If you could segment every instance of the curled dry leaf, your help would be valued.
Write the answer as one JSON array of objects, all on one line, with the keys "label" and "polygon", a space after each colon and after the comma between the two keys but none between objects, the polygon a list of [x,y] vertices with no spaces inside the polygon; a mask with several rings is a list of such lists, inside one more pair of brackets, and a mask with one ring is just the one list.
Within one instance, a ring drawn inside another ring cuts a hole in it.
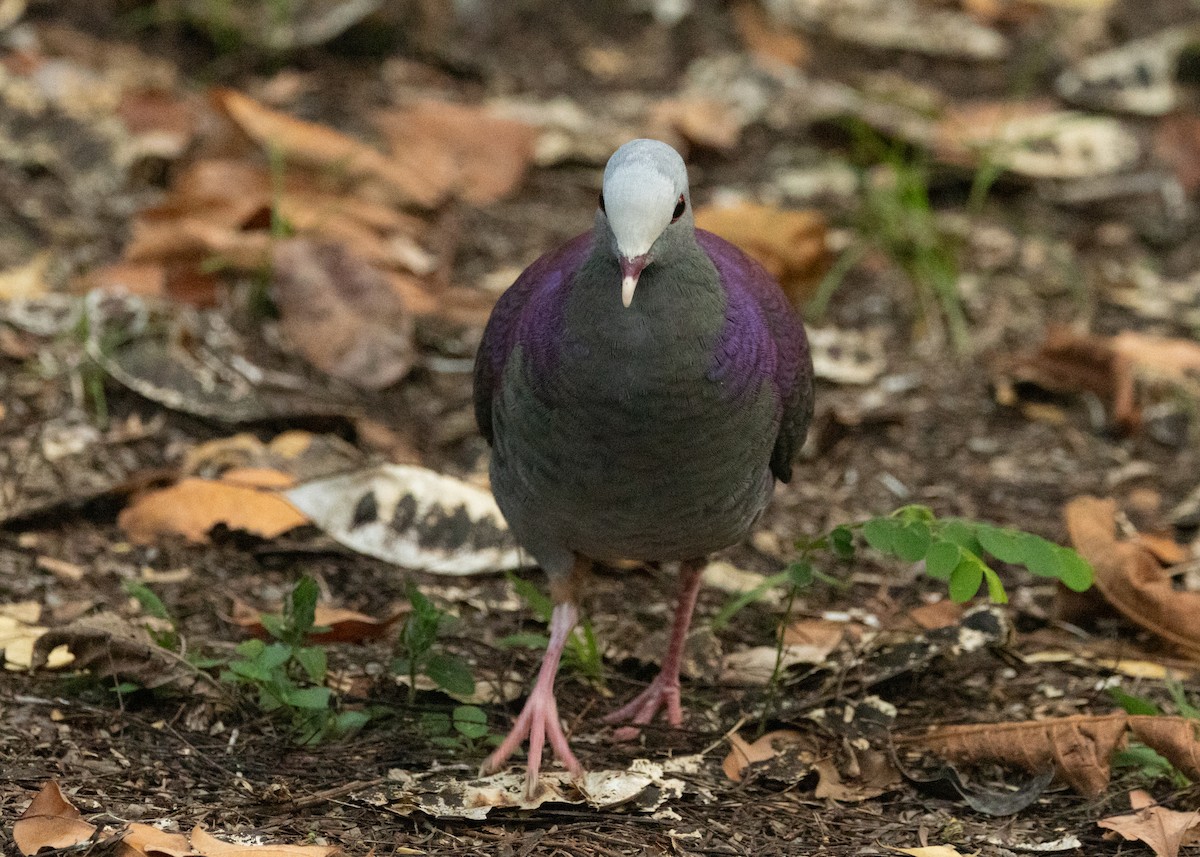
[{"label": "curled dry leaf", "polygon": [[1135,813],[1111,816],[1097,821],[1099,826],[1113,832],[1105,834],[1105,838],[1113,838],[1113,833],[1118,834],[1125,839],[1141,841],[1150,847],[1158,857],[1177,857],[1182,846],[1200,842],[1200,810],[1179,811],[1156,805],[1150,795],[1141,789],[1130,792],[1130,801]]},{"label": "curled dry leaf", "polygon": [[776,730],[765,734],[752,743],[746,741],[734,732],[729,735],[731,750],[722,763],[722,768],[726,776],[733,782],[741,782],[746,770],[753,764],[767,761],[776,757],[785,747],[797,744],[804,739],[803,734],[793,730]]},{"label": "curled dry leaf", "polygon": [[978,103],[950,108],[939,121],[935,131],[934,147],[941,159],[964,165],[1002,167],[1018,175],[1036,179],[1081,179],[1109,175],[1131,167],[1141,155],[1141,148],[1133,131],[1112,117],[1088,115],[1059,109],[1050,102],[1011,101]]},{"label": "curled dry leaf", "polygon": [[165,535],[180,535],[193,542],[205,542],[210,531],[219,524],[269,539],[307,523],[307,518],[271,489],[288,487],[294,484],[293,476],[278,471],[248,468],[230,470],[215,480],[186,477],[173,485],[141,494],[118,514],[118,525],[134,543],[148,544]]},{"label": "curled dry leaf", "polygon": [[335,540],[353,550],[408,568],[450,575],[466,575],[519,567],[520,555],[491,493],[449,476],[419,467],[404,465],[383,465],[353,473],[305,483],[285,493],[288,500]]},{"label": "curled dry leaf", "polygon": [[326,126],[298,119],[270,108],[242,93],[228,89],[217,89],[213,95],[214,102],[242,131],[266,151],[278,152],[288,161],[303,166],[337,173],[353,179],[375,181],[394,201],[433,208],[445,198],[445,191],[427,171],[428,165],[416,159],[392,159],[368,145]]},{"label": "curled dry leaf", "polygon": [[281,313],[280,328],[289,341],[315,366],[333,376],[366,389],[382,389],[405,376],[413,362],[412,320],[399,294],[392,288],[387,277],[338,243],[319,243],[301,237],[278,243],[274,252],[274,297]]},{"label": "curled dry leaf", "polygon": [[111,613],[102,613],[81,618],[46,632],[35,642],[31,660],[32,669],[47,667],[48,656],[55,648],[65,645],[74,656],[73,666],[80,669],[90,669],[96,676],[131,681],[147,689],[170,685],[186,690],[192,688],[202,675],[180,656],[158,644],[151,638],[146,626],[148,619],[141,619],[136,623]]},{"label": "curled dry leaf", "polygon": [[735,205],[703,208],[696,212],[697,227],[713,232],[738,246],[761,263],[778,280],[795,306],[803,305],[819,284],[829,265],[829,255],[826,245],[826,222],[819,213],[809,210],[784,210],[771,206],[743,202]]},{"label": "curled dry leaf", "polygon": [[190,857],[197,854],[190,844],[186,835],[161,829],[152,825],[133,822],[128,825],[117,847],[117,857]]},{"label": "curled dry leaf", "polygon": [[248,845],[226,842],[217,838],[197,825],[188,835],[193,852],[200,857],[331,857],[341,851],[337,846],[273,844]]},{"label": "curled dry leaf", "polygon": [[1170,574],[1162,567],[1152,551],[1136,541],[1117,539],[1117,505],[1115,501],[1085,496],[1072,500],[1065,509],[1065,517],[1072,544],[1094,566],[1096,587],[1123,616],[1182,649],[1195,659],[1200,659],[1200,625],[1194,619],[1200,612],[1200,593],[1179,591],[1172,586]]},{"label": "curled dry leaf", "polygon": [[381,114],[376,121],[388,142],[393,158],[419,165],[425,181],[434,186],[440,196],[456,195],[475,205],[485,205],[504,198],[518,187],[533,160],[537,130],[523,122],[499,116],[486,108],[429,100],[419,100],[403,109]]},{"label": "curled dry leaf", "polygon": [[1187,777],[1200,778],[1200,723],[1184,717],[1134,716],[1119,712],[1108,715],[1080,715],[1049,720],[965,725],[940,727],[922,736],[910,736],[899,739],[905,743],[918,744],[952,761],[970,764],[990,762],[1012,765],[1035,774],[1054,766],[1058,776],[1081,794],[1092,796],[1099,795],[1110,781],[1110,755],[1124,745],[1129,733],[1162,755]]},{"label": "curled dry leaf", "polygon": [[46,782],[12,827],[12,837],[20,852],[28,857],[44,849],[66,849],[89,841],[97,830],[96,826],[83,820],[80,811],[64,797],[57,782],[52,780]]},{"label": "curled dry leaf", "polygon": [[[314,612],[314,626],[328,628],[326,632],[309,634],[308,639],[315,642],[360,642],[385,638],[396,623],[404,616],[407,611],[398,611],[384,619],[377,619],[358,612],[346,609],[317,605]],[[252,635],[264,639],[270,638],[270,634],[263,625],[261,619],[262,612],[239,600],[233,601],[232,618],[234,623]],[[273,612],[283,612],[281,607]]]},{"label": "curled dry leaf", "polygon": [[[39,610],[31,617],[28,613],[12,615],[0,610],[0,666],[13,670],[31,669],[34,647],[38,639],[48,631],[46,627],[36,624],[40,613],[40,605],[32,604]],[[51,669],[59,669],[71,663],[74,659],[65,646],[59,646],[48,652],[45,666]],[[3,605],[7,607],[20,605]]]}]

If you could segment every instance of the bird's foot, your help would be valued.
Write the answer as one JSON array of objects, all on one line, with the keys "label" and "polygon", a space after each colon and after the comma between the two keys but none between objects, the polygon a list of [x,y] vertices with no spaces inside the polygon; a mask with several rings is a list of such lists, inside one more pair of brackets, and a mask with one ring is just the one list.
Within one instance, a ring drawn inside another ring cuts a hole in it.
[{"label": "bird's foot", "polygon": [[649,723],[663,706],[666,705],[666,719],[671,726],[678,727],[682,724],[681,687],[678,673],[668,676],[666,672],[660,672],[646,689],[627,704],[604,718],[606,723],[617,723],[629,721],[631,725],[624,726],[614,731],[613,740],[618,742],[632,740],[640,734],[641,727]]},{"label": "bird's foot", "polygon": [[580,777],[583,773],[582,766],[571,750],[558,717],[557,705],[553,690],[538,686],[529,696],[517,720],[504,740],[481,766],[480,775],[495,773],[528,737],[529,743],[529,754],[525,786],[526,799],[532,799],[536,794],[544,742],[548,740],[556,757],[573,776]]}]

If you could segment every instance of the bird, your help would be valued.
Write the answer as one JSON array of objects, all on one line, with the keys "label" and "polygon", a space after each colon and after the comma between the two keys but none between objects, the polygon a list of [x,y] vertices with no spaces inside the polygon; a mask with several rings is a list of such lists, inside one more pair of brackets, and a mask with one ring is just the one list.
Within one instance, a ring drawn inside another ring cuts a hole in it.
[{"label": "bird", "polygon": [[678,563],[679,592],[669,642],[658,674],[644,691],[605,719],[619,725],[613,739],[631,740],[664,709],[668,724],[682,726],[680,666],[707,556],[744,540],[768,503],[777,480],[787,483],[813,414],[812,363],[804,328],[780,287],[760,265],[728,241],[695,227],[686,164],[670,144],[638,138],[619,147],[607,161],[592,228],[533,262],[499,298],[484,329],[474,368],[474,409],[481,433],[491,447],[489,471],[492,490],[516,540],[547,574],[554,605],[543,660],[531,691],[511,730],[481,766],[481,774],[495,773],[528,740],[525,795],[537,794],[544,743],[574,777],[584,774],[561,725],[553,682],[564,648],[578,621],[581,590],[590,572],[627,563]]}]

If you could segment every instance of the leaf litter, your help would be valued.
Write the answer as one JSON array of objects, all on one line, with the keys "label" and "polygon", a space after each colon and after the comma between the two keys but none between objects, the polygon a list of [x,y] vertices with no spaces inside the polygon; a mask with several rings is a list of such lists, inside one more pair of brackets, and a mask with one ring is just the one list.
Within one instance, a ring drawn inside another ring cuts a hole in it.
[{"label": "leaf litter", "polygon": [[[436,324],[454,317],[455,323],[478,326],[480,312],[486,312],[487,296],[476,305],[460,300],[471,289],[448,285],[449,278],[461,274],[456,263],[450,272],[452,261],[464,257],[478,227],[469,224],[465,240],[455,219],[463,215],[454,202],[502,199],[516,193],[530,162],[563,164],[561,175],[575,176],[581,164],[601,163],[612,147],[630,135],[660,132],[674,142],[691,146],[711,188],[711,176],[722,176],[731,155],[745,145],[753,158],[761,155],[764,136],[783,132],[794,135],[807,123],[851,115],[927,148],[934,159],[953,168],[1005,170],[1041,193],[1055,182],[1084,188],[1086,181],[1130,176],[1131,158],[1144,152],[1132,145],[1127,126],[1112,122],[1110,116],[1063,111],[1058,105],[1035,103],[1029,109],[995,99],[1000,89],[989,86],[982,100],[947,98],[937,91],[941,77],[925,88],[935,96],[918,110],[899,105],[895,89],[879,89],[877,75],[857,73],[848,85],[824,75],[839,64],[826,56],[829,33],[836,26],[838,52],[854,50],[855,41],[879,45],[897,44],[900,74],[912,74],[915,53],[964,50],[971,58],[954,61],[991,75],[990,60],[980,58],[998,50],[1020,49],[1021,41],[1007,38],[1034,22],[1046,26],[1043,4],[997,5],[980,1],[961,4],[965,15],[956,14],[960,4],[941,4],[930,19],[929,34],[951,25],[946,20],[954,18],[954,33],[968,33],[970,38],[944,39],[941,45],[910,37],[921,16],[916,5],[901,4],[889,9],[870,4],[847,4],[830,14],[830,6],[821,3],[739,5],[736,35],[758,55],[755,64],[742,57],[700,57],[686,71],[687,84],[663,96],[630,92],[598,99],[558,96],[555,100],[522,94],[507,76],[502,87],[483,86],[485,107],[473,107],[458,98],[442,101],[440,95],[396,99],[399,105],[366,112],[368,130],[347,133],[298,116],[312,117],[311,103],[270,99],[266,92],[287,92],[286,80],[256,86],[254,96],[228,89],[215,91],[207,105],[201,99],[174,99],[168,85],[158,100],[132,87],[117,96],[105,92],[104,104],[124,105],[121,118],[127,132],[150,157],[158,157],[173,164],[166,175],[167,198],[160,206],[143,209],[134,228],[134,240],[126,248],[127,257],[107,271],[93,271],[96,280],[88,284],[76,280],[77,289],[100,285],[106,290],[121,287],[160,299],[163,296],[216,310],[210,319],[219,321],[238,288],[268,269],[277,247],[293,229],[300,240],[319,247],[335,241],[354,262],[377,273],[403,312],[394,316],[400,334],[410,322],[421,333],[418,340],[396,338],[394,353],[382,360],[374,350],[364,365],[388,367],[380,373],[361,372],[362,380],[415,393],[409,403],[429,394],[423,359],[429,356],[429,329],[420,329],[433,319]],[[322,320],[293,316],[289,335],[286,320],[267,319],[262,327],[265,340],[283,356],[301,355],[310,364],[288,363],[282,373],[277,365],[260,362],[261,357],[235,344],[258,337],[246,337],[243,328],[236,335],[214,336],[204,327],[210,322],[172,327],[170,334],[157,338],[149,348],[137,341],[111,351],[101,336],[92,337],[92,358],[115,379],[152,401],[221,425],[351,414],[351,423],[362,424],[353,414],[362,402],[369,401],[361,389],[350,389],[359,373],[345,368],[364,364],[337,358],[315,357],[300,344],[307,337],[319,346],[328,331],[320,326]],[[805,462],[813,484],[793,486],[798,495],[785,495],[784,502],[794,503],[805,528],[820,525],[804,510],[828,509],[830,514],[851,516],[865,511],[860,506],[887,502],[874,482],[874,473],[896,472],[913,486],[951,505],[983,502],[984,492],[966,482],[987,486],[986,503],[1019,520],[1038,520],[1039,513],[1049,523],[1057,504],[1054,502],[1054,490],[1034,484],[1040,474],[1078,493],[1081,481],[1093,486],[1062,462],[1091,461],[1081,452],[1097,439],[1069,434],[1068,451],[1054,449],[1062,458],[1039,459],[1037,455],[1022,463],[1020,477],[1009,485],[987,478],[987,469],[1002,457],[996,452],[981,454],[982,441],[960,437],[962,447],[977,457],[958,458],[959,450],[946,450],[947,469],[959,468],[959,478],[934,483],[943,471],[931,469],[927,480],[902,460],[914,450],[897,432],[902,428],[906,437],[930,428],[918,409],[930,404],[930,390],[921,386],[891,387],[894,377],[886,377],[871,392],[888,398],[891,418],[830,423],[814,438],[815,457]],[[837,355],[817,374],[838,384],[875,384],[885,371],[904,371],[887,365],[910,357],[891,337],[873,341],[868,353],[856,338],[865,322],[904,313],[887,294],[887,282],[871,280],[874,305],[852,299],[837,311],[831,352]],[[970,668],[969,652],[958,644],[939,639],[909,640],[896,635],[864,659],[831,663],[830,689],[848,687],[851,692],[907,674],[913,683],[946,667],[937,651],[951,651],[955,668],[962,663],[967,682],[978,681],[978,673]],[[251,471],[250,479],[267,480],[272,490],[292,480],[301,483],[335,477],[335,471],[299,473],[284,456],[245,454],[232,442],[228,447],[204,451],[177,469],[184,478],[220,482],[232,473],[235,483]],[[480,559],[481,542],[447,533],[461,533],[460,522],[424,533],[412,527],[397,541],[387,526],[374,533],[370,549],[391,560],[416,556],[415,563],[484,569],[489,561]],[[340,503],[342,517],[321,526],[343,537],[356,528],[346,509],[367,520],[373,502],[382,500],[392,531],[405,494],[363,488],[374,479],[362,461],[345,462],[344,472],[363,477],[328,504],[331,511]],[[888,602],[907,581],[891,580],[890,584],[871,567],[854,568],[855,608],[884,618],[895,617],[900,607]],[[4,565],[5,580],[30,578],[49,588],[53,599],[67,585],[92,587],[91,553],[54,551],[64,568],[88,569],[88,576],[73,582],[44,565],[19,565],[16,576]],[[971,311],[996,323],[1015,341],[1016,333],[1035,329],[1019,318],[1011,328],[1010,288],[1003,281],[987,282],[986,290],[1002,296],[996,304],[973,293]],[[817,794],[827,800],[825,811],[831,818],[838,812],[836,802],[854,800],[855,784],[841,781],[849,763],[866,761],[865,754],[839,758],[828,771],[819,770]],[[1135,372],[1133,410],[1121,412],[1120,426],[1126,417],[1160,406],[1162,374],[1141,365]],[[469,456],[468,446],[448,454],[439,441],[422,444],[414,459],[428,458],[448,473],[463,474]],[[315,388],[336,403],[305,402],[301,395],[284,407],[264,400],[262,385],[280,381],[294,389]],[[456,360],[462,362],[473,346],[470,333],[456,344],[453,336],[440,341],[449,342],[452,356],[438,355],[429,365],[436,374]],[[227,121],[221,135],[236,127],[237,134],[228,136],[237,144],[223,152],[207,134],[212,104]],[[180,434],[158,433],[152,443],[171,451],[170,465],[174,469],[181,454],[190,459],[193,436],[180,444]],[[637,78],[622,78],[631,72],[613,59],[614,51],[589,44],[592,68],[601,68],[602,53],[607,50],[611,78],[618,86]],[[178,557],[172,540],[154,537],[147,546],[133,549],[137,561],[157,562],[156,551]],[[804,165],[809,153],[802,150],[770,151],[770,169]],[[223,569],[196,567],[195,578],[203,580],[206,595],[214,585],[237,588]],[[739,566],[759,568],[765,556],[776,556],[796,532],[787,526],[775,535],[776,552],[749,558],[735,557]],[[1114,539],[1119,546],[1131,542],[1148,551],[1161,570],[1172,550],[1166,543],[1155,546],[1145,539]],[[1155,287],[1161,330],[1173,331],[1172,321],[1184,317],[1174,304],[1164,312],[1166,291]],[[1069,710],[1070,705],[1085,711],[1088,700],[1074,698],[1070,688],[1065,699],[1049,697],[1038,712]],[[491,139],[505,140],[505,151],[497,153],[495,174],[481,168],[481,154]],[[1167,370],[1165,385],[1187,396],[1193,370]],[[1026,675],[987,686],[995,694],[1010,694],[1009,701],[1020,707],[1011,694],[1021,693]],[[430,169],[422,172],[397,166],[406,152],[425,151]],[[378,626],[347,614],[332,614],[334,624],[344,621],[352,636]],[[11,331],[17,328],[0,326],[0,353],[14,354],[27,345],[15,341]],[[1041,606],[1022,601],[1015,614],[1023,623],[1042,622]],[[978,415],[969,409],[937,412],[937,420],[963,425]],[[427,517],[454,521],[458,516],[454,502],[435,502]],[[774,207],[778,188],[757,186],[745,197],[763,201],[764,207]],[[1073,665],[1089,677],[1103,676],[1108,667],[1097,657]],[[1171,718],[1162,718],[1159,725],[1188,748],[1190,739]],[[801,293],[813,283],[803,258],[794,266]],[[814,246],[804,236],[790,246],[787,237],[776,243],[780,253]],[[1099,294],[1110,310],[1113,306],[1142,306],[1131,298],[1129,304],[1118,304],[1108,283]],[[696,807],[675,797],[667,812],[682,813],[691,819]],[[444,416],[448,422],[455,418],[453,395],[445,396],[448,383],[431,396],[447,398]],[[869,448],[879,458],[857,459],[847,453],[849,445]],[[1157,352],[1156,343],[1144,339],[1133,344],[1130,354]],[[1136,445],[1120,450],[1161,462],[1163,457]],[[792,688],[801,709],[813,701],[807,687]],[[770,780],[753,778],[746,789],[756,799]],[[135,574],[134,560],[118,560],[115,574]],[[491,125],[488,120],[506,113],[523,117],[506,125]],[[214,545],[185,549],[189,559],[209,555]],[[825,395],[845,412],[840,390],[826,386]],[[1187,280],[1164,275],[1159,284],[1187,287]],[[796,813],[773,813],[772,824],[785,825]],[[1021,590],[1039,603],[1049,599],[1043,590]],[[1054,67],[1081,68],[1075,53]],[[1189,84],[1175,79],[1168,81],[1176,98]],[[1106,317],[1094,330],[1123,331]],[[1093,54],[1108,38],[1093,38],[1084,54]],[[127,509],[128,490],[108,495]],[[57,497],[107,496],[88,492],[57,492]],[[350,324],[369,327],[369,313],[358,314]],[[19,413],[24,403],[5,398],[8,411]],[[38,78],[48,88],[54,83],[49,67]],[[836,360],[862,350],[871,359]],[[911,832],[923,843],[931,832],[922,827]],[[834,838],[848,836],[837,824],[828,825]],[[1026,277],[1039,290],[1043,270]],[[334,277],[326,287],[331,293],[346,283]],[[539,229],[530,230],[529,244],[543,241]],[[755,691],[737,702],[753,709]],[[503,250],[505,266],[514,263],[512,247]],[[437,60],[461,71],[461,59]],[[1104,110],[1085,98],[1077,99],[1086,109]],[[1143,85],[1137,73],[1127,75],[1129,85]],[[63,162],[52,160],[45,169],[54,174]],[[1112,230],[1097,229],[1098,246]],[[587,710],[571,728],[586,727]],[[754,813],[748,811],[738,821],[750,825]],[[472,276],[480,269],[480,260],[471,258]],[[1077,11],[1054,10],[1066,20]],[[78,80],[70,85],[77,92],[87,92]],[[581,178],[579,191],[595,192]],[[1154,653],[1145,653],[1145,664],[1153,666]],[[115,538],[114,555],[126,548]],[[764,56],[777,67],[764,71]],[[485,129],[481,134],[464,134],[463,129]],[[1137,336],[1157,336],[1157,331],[1138,331]],[[1079,675],[1070,683],[1078,697]],[[833,223],[841,214],[826,208]],[[1104,73],[1098,70],[1094,80],[1104,84]],[[1165,78],[1154,70],[1152,85]],[[1177,159],[1171,168],[1186,174]],[[339,302],[346,295],[322,295]],[[958,395],[969,397],[968,383]],[[1117,532],[1124,524],[1114,515]],[[1005,492],[1022,495],[1020,503]],[[314,563],[330,561],[317,554]],[[103,578],[114,570],[104,565]],[[760,606],[779,605],[777,598]],[[346,576],[329,574],[330,582]],[[151,339],[162,329],[151,327]],[[705,824],[696,830],[718,830]],[[145,489],[145,483],[134,486],[138,493]],[[487,833],[474,828],[469,836]],[[432,545],[421,539],[433,534]],[[350,562],[343,554],[335,563]],[[879,266],[871,259],[863,267]],[[769,544],[767,539],[756,539],[756,544]],[[746,183],[736,175],[734,184]]]}]

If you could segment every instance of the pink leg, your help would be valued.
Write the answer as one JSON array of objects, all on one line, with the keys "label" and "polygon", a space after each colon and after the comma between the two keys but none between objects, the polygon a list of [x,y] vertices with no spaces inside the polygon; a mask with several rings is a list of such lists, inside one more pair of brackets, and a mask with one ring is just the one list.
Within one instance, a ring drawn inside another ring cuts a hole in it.
[{"label": "pink leg", "polygon": [[569,600],[557,603],[552,614],[549,641],[536,682],[518,718],[505,739],[483,764],[481,774],[495,773],[528,737],[530,744],[525,789],[526,797],[532,799],[536,792],[544,741],[548,739],[555,755],[572,775],[579,776],[583,773],[582,766],[571,751],[559,720],[554,690],[554,680],[564,646],[578,619],[578,608]]},{"label": "pink leg", "polygon": [[666,706],[668,723],[676,728],[682,724],[680,671],[686,638],[700,587],[703,561],[683,561],[680,568],[680,591],[670,641],[658,675],[646,689],[626,705],[606,716],[605,721],[612,724],[631,720],[632,725],[617,729],[612,736],[615,741],[633,740],[640,732],[640,727],[648,724],[662,707]]}]

